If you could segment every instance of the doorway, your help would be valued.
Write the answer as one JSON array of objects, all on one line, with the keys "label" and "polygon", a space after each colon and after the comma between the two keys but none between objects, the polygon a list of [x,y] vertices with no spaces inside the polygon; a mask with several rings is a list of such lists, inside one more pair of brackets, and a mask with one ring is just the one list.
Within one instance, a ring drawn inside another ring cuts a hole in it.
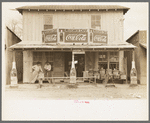
[{"label": "doorway", "polygon": [[70,72],[72,59],[72,52],[65,52],[65,74],[64,72],[65,75],[63,76],[68,77],[70,76]]},{"label": "doorway", "polygon": [[[74,57],[74,61],[77,61],[76,65],[75,63],[76,72],[76,76],[79,77],[83,77],[83,72],[85,69],[85,54],[75,54]],[[72,52],[65,52],[65,75],[66,77],[70,76],[70,72],[72,61]]]},{"label": "doorway", "polygon": [[83,72],[85,69],[85,55],[83,54],[75,54],[74,58],[75,56],[75,59],[73,60],[77,61],[77,64],[75,64],[76,69],[77,77],[83,77]]}]

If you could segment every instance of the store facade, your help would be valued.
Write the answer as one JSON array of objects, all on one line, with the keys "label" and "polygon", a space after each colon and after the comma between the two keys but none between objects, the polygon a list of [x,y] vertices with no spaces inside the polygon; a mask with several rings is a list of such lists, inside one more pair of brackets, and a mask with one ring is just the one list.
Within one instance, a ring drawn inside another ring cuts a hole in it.
[{"label": "store facade", "polygon": [[[95,5],[69,5],[65,6],[57,5],[47,5],[45,6],[27,6],[16,8],[23,16],[23,41],[10,47],[15,51],[19,50],[23,50],[23,83],[30,82],[32,77],[32,66],[38,62],[41,64],[45,76],[50,77],[59,77],[68,76],[70,72],[72,57],[78,62],[75,65],[77,73],[77,77],[84,77],[84,71],[91,71],[89,70],[98,71],[101,69],[116,69],[124,73],[124,51],[132,50],[136,47],[124,41],[123,36],[123,23],[124,19],[123,16],[130,8],[119,6],[113,6],[109,5],[105,6]],[[51,63],[51,71],[47,73],[44,69],[46,63]]]}]

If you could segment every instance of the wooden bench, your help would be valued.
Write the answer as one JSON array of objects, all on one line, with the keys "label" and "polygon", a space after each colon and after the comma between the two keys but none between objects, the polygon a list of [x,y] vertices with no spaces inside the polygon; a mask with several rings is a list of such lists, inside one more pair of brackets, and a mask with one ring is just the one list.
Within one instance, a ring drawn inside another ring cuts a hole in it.
[{"label": "wooden bench", "polygon": [[[70,79],[70,77],[45,77],[43,78],[39,78],[38,81],[39,79],[39,84],[43,84],[43,81],[46,80],[50,83],[56,84],[54,83],[56,82],[52,80],[57,79],[64,79],[62,80],[66,79]],[[96,83],[96,76],[92,76],[88,77],[77,77],[75,78],[78,79],[80,78],[84,80],[85,78],[90,79],[94,78],[93,79],[95,80],[93,82]],[[91,83],[91,81],[89,80],[89,83]]]}]

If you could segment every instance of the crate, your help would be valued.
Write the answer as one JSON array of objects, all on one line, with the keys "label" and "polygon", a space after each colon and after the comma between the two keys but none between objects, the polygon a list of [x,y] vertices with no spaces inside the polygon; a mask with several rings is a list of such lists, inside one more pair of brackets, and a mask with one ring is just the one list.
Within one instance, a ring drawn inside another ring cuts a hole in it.
[{"label": "crate", "polygon": [[121,78],[122,79],[126,79],[126,75],[121,75],[120,79]]}]

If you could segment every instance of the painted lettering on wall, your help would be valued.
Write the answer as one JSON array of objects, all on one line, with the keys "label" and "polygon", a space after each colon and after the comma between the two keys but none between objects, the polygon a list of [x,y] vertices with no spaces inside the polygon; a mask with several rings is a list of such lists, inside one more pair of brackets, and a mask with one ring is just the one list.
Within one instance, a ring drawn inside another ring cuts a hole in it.
[{"label": "painted lettering on wall", "polygon": [[68,42],[87,42],[88,40],[88,36],[87,32],[65,32],[65,41]]},{"label": "painted lettering on wall", "polygon": [[107,37],[104,35],[95,35],[94,37],[94,41],[99,42],[107,42]]},{"label": "painted lettering on wall", "polygon": [[46,35],[45,38],[46,41],[57,41],[57,35],[55,34],[51,34],[53,35]]},{"label": "painted lettering on wall", "polygon": [[87,39],[87,35],[85,34],[68,34],[66,37],[66,41],[85,41]]}]

